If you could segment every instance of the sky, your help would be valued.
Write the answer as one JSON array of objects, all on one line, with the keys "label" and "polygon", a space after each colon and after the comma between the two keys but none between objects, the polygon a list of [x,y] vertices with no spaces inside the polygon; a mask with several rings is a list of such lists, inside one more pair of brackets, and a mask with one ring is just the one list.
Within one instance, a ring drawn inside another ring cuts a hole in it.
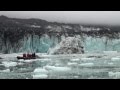
[{"label": "sky", "polygon": [[57,22],[70,23],[76,23],[80,24],[78,23],[93,24],[101,24],[116,25],[120,25],[120,11],[0,11],[0,15],[3,15],[14,18],[37,18],[42,19],[53,22]]}]

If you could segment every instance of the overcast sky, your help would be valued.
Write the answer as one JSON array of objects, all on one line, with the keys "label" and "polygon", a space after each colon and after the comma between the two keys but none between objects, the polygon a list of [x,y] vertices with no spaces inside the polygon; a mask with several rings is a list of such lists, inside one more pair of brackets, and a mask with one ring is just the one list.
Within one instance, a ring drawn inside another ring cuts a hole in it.
[{"label": "overcast sky", "polygon": [[49,21],[63,22],[68,23],[81,23],[96,24],[109,24],[120,25],[120,11],[0,11],[0,15],[5,15],[9,17],[20,18],[38,18],[43,19]]}]

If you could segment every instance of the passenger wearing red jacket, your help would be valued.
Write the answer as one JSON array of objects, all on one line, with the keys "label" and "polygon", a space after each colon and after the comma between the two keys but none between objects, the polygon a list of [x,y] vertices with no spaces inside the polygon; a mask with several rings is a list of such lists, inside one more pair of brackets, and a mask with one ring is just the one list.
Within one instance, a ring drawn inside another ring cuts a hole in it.
[{"label": "passenger wearing red jacket", "polygon": [[26,56],[26,54],[23,54],[24,59]]}]

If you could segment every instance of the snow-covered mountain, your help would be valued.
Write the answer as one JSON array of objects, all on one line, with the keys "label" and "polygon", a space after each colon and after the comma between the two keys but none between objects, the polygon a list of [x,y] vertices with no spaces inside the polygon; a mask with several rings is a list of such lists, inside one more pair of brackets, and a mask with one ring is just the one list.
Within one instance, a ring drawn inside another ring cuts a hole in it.
[{"label": "snow-covered mountain", "polygon": [[0,53],[9,53],[26,52],[30,51],[39,52],[43,53],[48,52],[49,48],[53,48],[58,44],[60,43],[63,38],[72,37],[79,37],[81,38],[81,42],[83,45],[85,49],[85,51],[94,52],[109,50],[115,50],[120,51],[119,46],[120,48],[120,30],[119,32],[120,27],[118,26],[111,26],[93,25],[88,25],[74,24],[70,24],[53,22],[49,22],[44,20],[38,19],[23,19],[9,18],[5,16],[0,16]]}]

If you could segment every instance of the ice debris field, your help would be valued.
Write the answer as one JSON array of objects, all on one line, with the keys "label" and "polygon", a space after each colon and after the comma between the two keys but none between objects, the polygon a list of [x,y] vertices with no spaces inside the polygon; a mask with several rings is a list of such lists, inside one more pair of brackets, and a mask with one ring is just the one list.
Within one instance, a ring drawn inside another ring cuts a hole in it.
[{"label": "ice debris field", "polygon": [[75,54],[57,55],[50,55],[39,53],[36,54],[41,57],[40,59],[26,60],[17,60],[16,56],[18,56],[22,55],[21,53],[15,54],[17,53],[9,54],[0,54],[0,79],[120,79],[120,53],[116,51],[103,51],[103,53],[97,53]]}]

